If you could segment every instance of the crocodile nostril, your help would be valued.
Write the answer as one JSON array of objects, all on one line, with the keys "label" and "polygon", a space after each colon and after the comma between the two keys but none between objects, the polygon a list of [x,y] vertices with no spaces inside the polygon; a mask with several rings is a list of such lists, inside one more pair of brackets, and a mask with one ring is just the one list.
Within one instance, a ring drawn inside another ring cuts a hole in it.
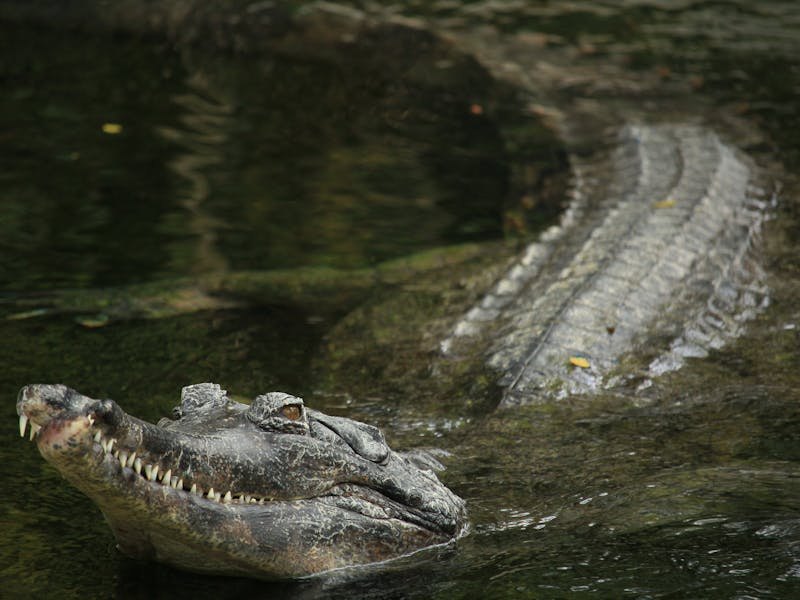
[{"label": "crocodile nostril", "polygon": [[17,399],[17,403],[18,405],[29,401],[32,394],[31,387],[30,385],[26,385],[20,389]]}]

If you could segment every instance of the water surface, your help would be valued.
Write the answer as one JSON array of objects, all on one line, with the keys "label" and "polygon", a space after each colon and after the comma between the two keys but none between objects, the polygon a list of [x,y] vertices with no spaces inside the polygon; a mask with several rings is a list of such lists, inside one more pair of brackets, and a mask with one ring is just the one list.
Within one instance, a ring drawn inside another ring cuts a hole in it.
[{"label": "water surface", "polygon": [[[648,102],[699,122],[742,119],[758,133],[746,140],[730,131],[780,192],[775,217],[764,229],[762,254],[773,301],[740,340],[657,381],[647,393],[568,399],[561,403],[495,412],[496,392],[486,374],[443,381],[429,371],[426,352],[404,353],[400,332],[385,322],[388,339],[365,349],[359,314],[322,316],[294,306],[219,311],[85,328],[66,315],[2,322],[0,392],[6,398],[0,473],[6,493],[0,504],[0,576],[9,597],[173,597],[187,592],[199,597],[638,598],[790,598],[800,593],[800,378],[797,368],[800,282],[797,195],[800,70],[800,13],[791,2],[664,2],[402,2],[389,7],[358,3],[359,8],[423,19],[480,48],[489,39],[526,70],[544,56],[604,77],[653,82],[637,110],[647,115]],[[376,77],[367,59],[355,73],[332,61],[207,51],[134,35],[86,35],[15,24],[1,26],[0,76],[6,91],[0,99],[0,182],[0,288],[6,300],[66,287],[116,286],[225,269],[272,269],[305,266],[361,267],[440,245],[523,235],[552,220],[557,204],[547,203],[539,220],[526,213],[520,225],[519,165],[527,158],[542,172],[563,167],[558,149],[508,151],[508,132],[537,126],[516,98],[490,88],[485,71],[465,67],[454,80],[419,88]],[[62,381],[94,397],[113,397],[134,414],[152,421],[170,412],[183,385],[209,379],[244,397],[278,388],[304,396],[311,406],[380,424],[396,448],[437,447],[452,452],[442,479],[468,501],[472,531],[460,541],[385,565],[296,584],[276,585],[193,576],[121,557],[96,507],[65,483],[17,433],[13,401],[20,386],[37,381]],[[439,301],[444,293],[423,278],[416,288],[377,290],[359,310],[407,319],[393,301],[412,312]],[[336,368],[332,357],[396,351],[417,380],[365,360],[362,370]],[[481,110],[491,104],[505,107],[502,123]],[[597,92],[596,107],[616,100]],[[104,132],[103,124],[121,124],[119,133]]]}]

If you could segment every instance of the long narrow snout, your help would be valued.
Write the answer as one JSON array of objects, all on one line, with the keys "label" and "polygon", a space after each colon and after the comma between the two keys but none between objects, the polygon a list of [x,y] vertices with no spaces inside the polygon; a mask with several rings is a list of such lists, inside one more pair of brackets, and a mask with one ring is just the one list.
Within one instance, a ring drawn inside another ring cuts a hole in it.
[{"label": "long narrow snout", "polygon": [[23,437],[29,429],[43,457],[97,504],[113,531],[121,551],[136,558],[153,558],[189,570],[216,574],[245,575],[274,579],[303,576],[335,568],[385,560],[453,539],[465,529],[464,502],[443,486],[432,472],[388,448],[380,431],[366,424],[311,411],[311,427],[297,426],[306,413],[301,399],[285,394],[259,397],[251,405],[235,402],[217,385],[201,384],[185,388],[177,420],[150,424],[126,413],[112,400],[95,400],[63,385],[34,384],[21,389],[16,403]]}]

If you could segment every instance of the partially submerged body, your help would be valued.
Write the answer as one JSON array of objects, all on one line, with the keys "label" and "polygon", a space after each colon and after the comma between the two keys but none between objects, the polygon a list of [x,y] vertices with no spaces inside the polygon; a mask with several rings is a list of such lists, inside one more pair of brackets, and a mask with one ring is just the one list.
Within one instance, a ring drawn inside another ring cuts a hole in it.
[{"label": "partially submerged body", "polygon": [[[490,291],[459,320],[441,346],[446,354],[483,334],[488,340],[488,365],[499,374],[505,404],[525,403],[537,399],[596,391],[613,383],[623,383],[634,375],[619,364],[638,352],[647,361],[638,368],[650,378],[680,367],[686,357],[703,357],[740,333],[744,324],[768,303],[765,275],[753,252],[769,202],[769,194],[758,187],[758,175],[750,161],[705,127],[670,122],[659,125],[636,124],[623,128],[611,153],[599,164],[574,163],[576,185],[562,222],[529,246]],[[604,180],[598,169],[611,172]]]},{"label": "partially submerged body", "polygon": [[[377,284],[416,282],[421,274],[436,280],[431,300],[412,321],[392,313],[421,290],[394,289],[363,311],[350,312],[328,337],[338,347],[320,360],[333,387],[359,397],[383,384],[371,375],[392,369],[406,380],[387,377],[396,390],[417,391],[434,379],[439,400],[466,405],[463,395],[448,395],[439,375],[457,362],[488,365],[511,405],[600,389],[614,373],[621,382],[680,363],[682,357],[701,354],[733,337],[767,299],[758,264],[750,260],[750,249],[762,218],[765,195],[752,188],[756,171],[745,158],[705,126],[680,122],[651,124],[635,118],[633,124],[614,122],[616,148],[589,159],[571,156],[575,186],[562,222],[528,247],[502,275],[509,251],[498,252],[490,267],[464,277],[459,267],[482,255],[478,245],[426,255],[429,260],[354,271],[313,270],[211,274],[190,280],[118,290],[109,303],[108,291],[60,295],[62,310],[104,311],[109,318],[158,317],[241,304],[292,303],[319,309],[324,300],[343,313]],[[100,506],[125,553],[196,571],[268,578],[290,578],[351,565],[385,560],[455,538],[465,527],[464,505],[424,467],[389,450],[371,428],[296,408],[304,426],[283,414],[286,431],[250,416],[253,410],[210,391],[208,421],[191,418],[195,395],[187,394],[180,419],[156,427],[126,416],[114,403],[94,401],[60,386],[25,387],[17,409],[39,427],[38,444],[42,454]],[[405,368],[403,351],[419,355],[420,349],[445,351],[432,357],[437,367]],[[480,289],[463,281],[486,283],[486,272],[501,276]],[[351,366],[377,365],[363,378]],[[260,460],[230,454],[249,447]],[[639,353],[647,359],[632,366],[623,364]],[[440,299],[459,295],[458,302],[446,306]],[[418,369],[437,374],[423,382]]]}]

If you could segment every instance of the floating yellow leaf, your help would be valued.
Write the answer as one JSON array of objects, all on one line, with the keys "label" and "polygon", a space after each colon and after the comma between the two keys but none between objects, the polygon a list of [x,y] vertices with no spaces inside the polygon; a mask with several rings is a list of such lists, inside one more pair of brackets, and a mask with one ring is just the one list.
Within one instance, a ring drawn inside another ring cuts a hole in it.
[{"label": "floating yellow leaf", "polygon": [[670,198],[671,199],[666,199],[662,201],[656,202],[652,206],[657,209],[669,208],[675,206],[676,202],[675,200]]},{"label": "floating yellow leaf", "polygon": [[102,126],[102,131],[107,134],[111,135],[115,135],[121,133],[123,128],[121,124],[117,123],[104,123]]},{"label": "floating yellow leaf", "polygon": [[81,325],[87,328],[96,328],[103,327],[109,324],[111,321],[108,315],[102,313],[91,317],[79,317],[75,320]]},{"label": "floating yellow leaf", "polygon": [[590,368],[590,363],[587,358],[582,355],[572,355],[569,359],[570,363],[575,366],[581,368]]}]

